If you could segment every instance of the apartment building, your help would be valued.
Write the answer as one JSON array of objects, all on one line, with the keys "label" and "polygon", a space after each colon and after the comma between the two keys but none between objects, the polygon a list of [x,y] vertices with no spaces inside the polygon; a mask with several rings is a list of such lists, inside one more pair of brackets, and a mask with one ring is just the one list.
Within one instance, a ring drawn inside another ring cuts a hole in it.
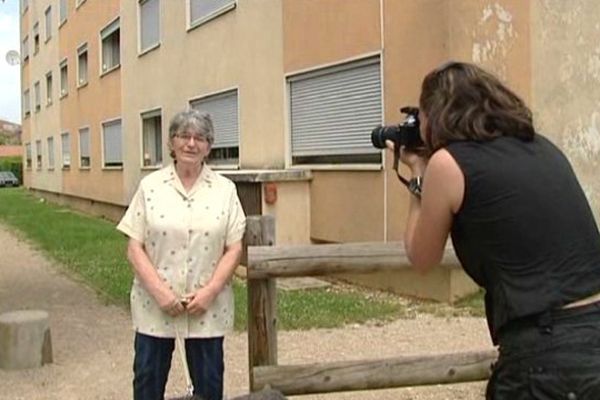
[{"label": "apartment building", "polygon": [[[26,151],[25,185],[45,196],[117,220],[142,176],[170,162],[166,141],[169,119],[177,112],[192,106],[212,113],[217,133],[210,164],[235,181],[247,214],[273,214],[276,218],[278,244],[401,240],[409,194],[397,181],[388,156],[370,145],[370,129],[381,123],[399,123],[399,106],[417,104],[421,76],[447,59],[473,61],[497,73],[533,107],[539,128],[560,145],[571,159],[598,217],[600,210],[600,183],[593,177],[600,150],[597,125],[598,79],[598,27],[590,16],[599,14],[600,4],[583,0],[562,1],[476,0],[22,0],[22,27],[23,139]],[[459,272],[436,271],[417,288],[410,273],[360,278],[366,283],[419,295],[432,290],[445,299],[472,289]]]}]

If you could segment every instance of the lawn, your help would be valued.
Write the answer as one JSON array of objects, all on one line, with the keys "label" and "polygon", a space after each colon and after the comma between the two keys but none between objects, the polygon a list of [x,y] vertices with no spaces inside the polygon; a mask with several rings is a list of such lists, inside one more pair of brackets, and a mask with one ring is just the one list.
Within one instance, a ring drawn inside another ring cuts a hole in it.
[{"label": "lawn", "polygon": [[[127,307],[132,274],[125,255],[126,238],[115,229],[115,224],[106,220],[85,215],[75,211],[40,200],[24,189],[20,188],[14,189],[5,188],[0,190],[0,221],[63,266],[69,274],[93,288],[104,301]],[[469,314],[481,315],[481,295],[477,295],[460,307],[450,307],[436,303],[419,301],[358,289],[345,285],[335,285],[329,288],[294,291],[278,291],[278,326],[283,329],[304,329],[325,327],[329,328],[369,321],[383,321],[396,318],[413,316],[418,312],[428,312],[445,316]],[[245,280],[235,279],[234,284],[236,299],[236,329],[245,329],[247,300]]]}]

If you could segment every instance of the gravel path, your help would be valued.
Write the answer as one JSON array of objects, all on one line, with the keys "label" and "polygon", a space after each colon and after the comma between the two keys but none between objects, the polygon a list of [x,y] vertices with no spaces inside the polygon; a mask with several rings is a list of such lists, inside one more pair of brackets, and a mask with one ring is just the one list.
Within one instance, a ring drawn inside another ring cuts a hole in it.
[{"label": "gravel path", "polygon": [[[0,400],[32,399],[117,400],[131,398],[132,334],[128,310],[103,304],[92,290],[62,273],[60,269],[29,244],[19,239],[4,226],[0,225],[0,313],[22,309],[41,309],[49,311],[54,362],[41,368],[21,371],[0,371]],[[420,315],[413,319],[400,319],[381,326],[364,325],[335,329],[279,332],[279,362],[283,364],[361,359],[373,359],[403,355],[486,349],[490,347],[485,321],[481,318],[438,318],[427,315]],[[431,400],[435,399],[470,400],[483,398],[485,382],[476,383],[317,395],[297,396],[292,398],[306,400]],[[244,333],[236,333],[226,337],[226,396],[231,397],[248,392],[247,338]],[[178,357],[174,357],[172,370],[167,391],[168,395],[182,394],[185,385]]]}]

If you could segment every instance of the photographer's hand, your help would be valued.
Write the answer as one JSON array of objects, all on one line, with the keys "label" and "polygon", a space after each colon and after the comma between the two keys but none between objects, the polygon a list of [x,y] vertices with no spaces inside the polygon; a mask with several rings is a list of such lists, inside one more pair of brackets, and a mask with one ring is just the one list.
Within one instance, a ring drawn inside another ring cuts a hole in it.
[{"label": "photographer's hand", "polygon": [[[404,146],[400,150],[400,161],[409,167],[411,171],[411,175],[414,177],[419,176],[423,176],[425,169],[427,165],[428,159],[425,148],[420,148],[408,151]],[[394,144],[391,140],[386,140],[386,145],[388,149],[394,152]]]}]

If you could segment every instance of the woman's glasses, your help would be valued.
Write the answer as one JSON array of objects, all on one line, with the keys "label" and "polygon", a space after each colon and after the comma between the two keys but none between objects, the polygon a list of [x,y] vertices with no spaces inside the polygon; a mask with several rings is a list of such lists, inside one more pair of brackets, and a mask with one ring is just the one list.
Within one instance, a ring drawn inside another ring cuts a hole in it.
[{"label": "woman's glasses", "polygon": [[175,134],[175,137],[183,142],[188,142],[193,139],[195,143],[207,143],[208,141],[206,137],[202,135],[198,134],[193,134],[186,132],[182,132],[184,133],[179,133]]}]

